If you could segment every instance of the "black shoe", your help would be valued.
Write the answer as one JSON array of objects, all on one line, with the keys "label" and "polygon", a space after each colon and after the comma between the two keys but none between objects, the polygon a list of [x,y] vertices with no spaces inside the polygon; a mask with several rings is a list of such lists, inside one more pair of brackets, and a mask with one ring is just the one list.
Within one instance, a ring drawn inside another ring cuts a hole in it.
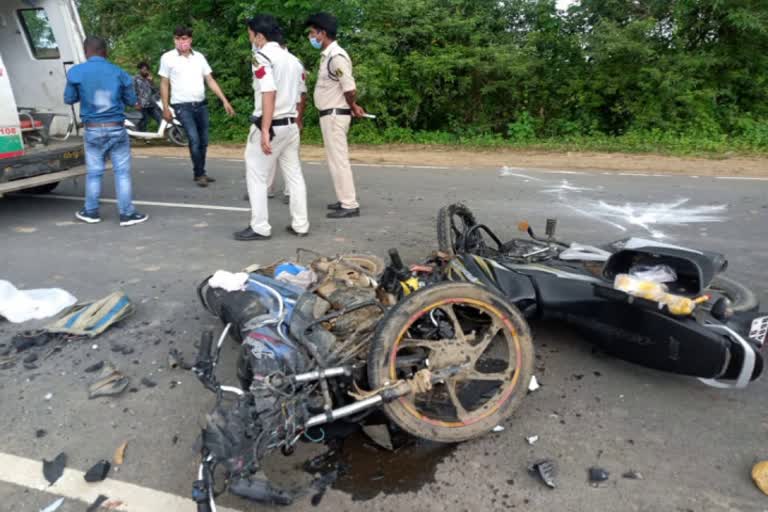
[{"label": "black shoe", "polygon": [[140,212],[135,212],[130,215],[120,215],[120,226],[130,226],[142,223],[148,220],[148,215],[139,213]]},{"label": "black shoe", "polygon": [[342,207],[341,202],[335,202],[337,203],[328,204],[327,207],[328,210],[338,210],[342,209]]},{"label": "black shoe", "polygon": [[84,209],[81,210],[75,213],[75,217],[79,220],[86,223],[92,224],[101,222],[101,219],[97,211],[92,212],[88,212]]},{"label": "black shoe", "polygon": [[344,208],[340,208],[326,215],[327,218],[336,219],[354,217],[360,217],[360,209],[358,208],[348,209]]},{"label": "black shoe", "polygon": [[196,184],[200,187],[204,187],[203,188],[208,186],[209,180],[204,174],[203,176],[195,177],[194,180]]},{"label": "black shoe", "polygon": [[286,226],[286,231],[296,236],[297,237],[307,237],[309,233],[307,232],[300,233],[300,232],[295,231],[293,227],[291,226]]},{"label": "black shoe", "polygon": [[233,235],[236,240],[243,241],[251,241],[268,240],[272,237],[259,234],[253,231],[251,227],[247,227],[247,228],[241,231],[237,232]]}]

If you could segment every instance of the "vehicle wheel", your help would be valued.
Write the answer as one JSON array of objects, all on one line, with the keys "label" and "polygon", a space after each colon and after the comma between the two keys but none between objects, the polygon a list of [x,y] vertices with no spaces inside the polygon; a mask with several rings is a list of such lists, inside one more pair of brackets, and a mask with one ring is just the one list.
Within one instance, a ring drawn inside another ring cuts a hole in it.
[{"label": "vehicle wheel", "polygon": [[728,277],[719,275],[714,278],[705,292],[712,292],[716,295],[725,297],[729,299],[734,312],[748,312],[756,310],[759,304],[756,296],[754,292],[744,285]]},{"label": "vehicle wheel", "polygon": [[442,283],[421,290],[398,303],[379,324],[368,359],[368,379],[374,390],[404,379],[411,379],[418,372],[428,370],[433,378],[444,377],[434,383],[431,390],[412,393],[382,406],[384,411],[393,422],[412,435],[436,442],[459,442],[480,436],[490,431],[513,413],[525,395],[533,370],[534,352],[529,328],[521,313],[499,295],[485,288],[469,283]]},{"label": "vehicle wheel", "polygon": [[460,203],[455,203],[441,208],[438,213],[437,220],[437,228],[438,246],[440,251],[450,256],[454,256],[458,245],[467,229],[477,223],[473,214],[469,208],[465,205]]},{"label": "vehicle wheel", "polygon": [[184,129],[179,126],[173,125],[168,128],[167,134],[169,141],[176,145],[184,147],[188,145],[188,138],[186,133]]},{"label": "vehicle wheel", "polygon": [[59,182],[53,182],[55,183],[50,183],[26,189],[22,192],[33,194],[45,194],[51,192],[58,186]]}]

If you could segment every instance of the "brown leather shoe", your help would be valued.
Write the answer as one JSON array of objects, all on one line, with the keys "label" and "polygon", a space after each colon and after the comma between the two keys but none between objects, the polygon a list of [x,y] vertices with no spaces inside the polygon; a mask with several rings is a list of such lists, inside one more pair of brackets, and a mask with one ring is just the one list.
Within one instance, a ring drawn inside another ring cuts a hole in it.
[{"label": "brown leather shoe", "polygon": [[200,187],[207,187],[209,182],[207,176],[203,175],[204,176],[195,177],[194,180],[196,184]]}]

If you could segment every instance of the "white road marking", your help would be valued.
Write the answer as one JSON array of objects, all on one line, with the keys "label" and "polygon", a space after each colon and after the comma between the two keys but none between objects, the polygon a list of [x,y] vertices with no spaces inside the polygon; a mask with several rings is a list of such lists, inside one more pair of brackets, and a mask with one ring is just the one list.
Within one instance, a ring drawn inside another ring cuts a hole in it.
[{"label": "white road marking", "polygon": [[[133,200],[134,205],[155,206],[177,208],[202,209],[207,210],[229,211],[238,212],[250,212],[250,208],[224,206],[186,203],[179,203],[151,201]],[[31,197],[49,199],[56,199],[78,201],[84,201],[84,197],[60,195],[48,194],[30,194],[23,197]],[[118,202],[114,199],[107,199],[103,198],[99,201],[106,203],[116,204]]]},{"label": "white road marking", "polygon": [[557,174],[578,175],[587,175],[591,173],[579,171],[555,170],[542,170],[541,172],[552,174]]},{"label": "white road marking", "polygon": [[[0,452],[0,481],[34,490],[81,501],[87,504],[93,503],[101,493],[110,499],[124,502],[116,510],[127,512],[194,512],[197,506],[191,499],[125,482],[109,478],[97,484],[90,484],[85,481],[83,472],[72,469],[65,469],[61,478],[53,485],[49,487],[42,474],[42,462]],[[217,506],[219,512],[238,512],[234,509]]]},{"label": "white road marking", "polygon": [[725,180],[742,180],[763,181],[768,181],[768,177],[749,177],[729,176],[717,176],[716,179]]}]

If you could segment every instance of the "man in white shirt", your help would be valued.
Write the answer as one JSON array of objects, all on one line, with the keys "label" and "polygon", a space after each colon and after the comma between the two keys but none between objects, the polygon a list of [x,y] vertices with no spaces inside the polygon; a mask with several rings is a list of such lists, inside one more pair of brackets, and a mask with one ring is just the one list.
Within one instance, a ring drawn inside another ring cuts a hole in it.
[{"label": "man in white shirt", "polygon": [[297,121],[303,78],[302,69],[292,55],[278,44],[281,32],[274,18],[269,15],[258,15],[247,22],[249,37],[254,49],[252,63],[254,98],[253,124],[248,139],[245,152],[246,178],[251,209],[251,221],[248,227],[234,234],[235,240],[248,241],[265,240],[271,238],[271,227],[268,220],[267,193],[269,175],[279,161],[290,195],[289,205],[293,223],[285,229],[292,234],[300,237],[307,236],[309,229],[306,188],[299,157],[300,136]]},{"label": "man in white shirt", "polygon": [[193,164],[194,180],[198,186],[205,187],[216,180],[207,176],[205,167],[208,142],[209,120],[205,90],[206,83],[221,101],[228,115],[234,116],[235,112],[213,76],[212,71],[204,55],[192,49],[192,29],[179,25],[174,32],[175,49],[167,52],[161,57],[159,74],[161,78],[161,94],[163,105],[163,117],[170,122],[173,117],[168,106],[172,106],[178,119],[182,124],[188,136],[190,153]]}]

